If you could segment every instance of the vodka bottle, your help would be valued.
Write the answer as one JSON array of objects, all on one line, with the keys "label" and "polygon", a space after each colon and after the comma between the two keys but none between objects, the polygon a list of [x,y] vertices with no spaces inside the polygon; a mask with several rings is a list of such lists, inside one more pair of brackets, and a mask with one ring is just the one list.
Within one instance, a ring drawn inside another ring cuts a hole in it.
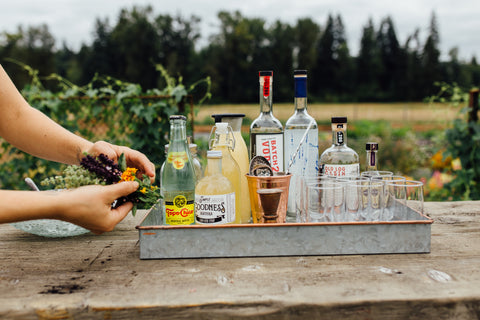
[{"label": "vodka bottle", "polygon": [[[287,210],[287,220],[295,221],[296,217],[296,207],[295,203],[297,179],[303,176],[318,176],[318,127],[315,119],[308,114],[307,109],[307,70],[294,70],[295,95],[294,98],[295,109],[294,113],[287,121],[285,125],[284,141],[285,149],[285,165],[287,169],[290,165],[289,171],[292,175],[289,187],[289,196]],[[297,149],[308,128],[308,132],[297,153]]]},{"label": "vodka bottle", "polygon": [[257,155],[263,156],[269,161],[273,171],[276,172],[280,172],[284,170],[283,127],[279,120],[274,117],[272,111],[272,95],[273,73],[272,71],[259,71],[260,93],[260,114],[252,123],[250,127],[250,159]]},{"label": "vodka bottle", "polygon": [[190,151],[186,136],[186,117],[182,115],[174,115],[170,117],[170,142],[167,155],[161,178],[161,193],[164,197],[165,211],[165,217],[164,222],[168,225],[189,225],[195,222],[194,210],[195,188],[196,179]]},{"label": "vodka bottle", "polygon": [[325,150],[320,157],[319,163],[324,165],[323,168],[325,175],[338,176],[357,176],[360,174],[359,165],[359,156],[355,151],[347,146],[347,117],[332,117],[331,121],[332,131],[332,146]]},{"label": "vodka bottle", "polygon": [[217,151],[209,150],[207,153],[207,175],[200,180],[197,185],[195,191],[195,215],[197,224],[206,224],[210,225],[231,223],[235,222],[235,190],[233,185],[228,178],[222,174],[222,151]]},{"label": "vodka bottle", "polygon": [[377,171],[377,163],[378,163],[377,159],[378,143],[374,142],[370,142],[366,143],[366,157],[367,155],[366,162],[366,171]]}]

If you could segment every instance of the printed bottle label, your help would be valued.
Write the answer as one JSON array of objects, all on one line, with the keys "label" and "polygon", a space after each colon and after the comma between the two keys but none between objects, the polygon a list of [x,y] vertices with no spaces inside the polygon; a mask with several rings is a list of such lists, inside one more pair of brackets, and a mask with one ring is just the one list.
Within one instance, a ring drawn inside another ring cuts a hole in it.
[{"label": "printed bottle label", "polygon": [[324,173],[325,175],[334,176],[358,176],[359,174],[359,164],[357,163],[355,164],[336,165],[334,164],[325,164],[324,167]]},{"label": "printed bottle label", "polygon": [[188,157],[187,153],[185,151],[181,152],[169,152],[167,158],[168,163],[172,163],[173,167],[178,170],[183,169],[185,165],[188,161]]},{"label": "printed bottle label", "polygon": [[284,150],[283,141],[283,134],[256,134],[256,150],[255,154],[265,157],[269,162],[274,172],[279,172],[283,171],[284,166],[283,159]]},{"label": "printed bottle label", "polygon": [[196,222],[200,224],[221,224],[230,223],[235,221],[235,192],[221,195],[195,195],[195,212]]},{"label": "printed bottle label", "polygon": [[182,195],[177,195],[172,202],[168,201],[165,201],[165,210],[166,224],[171,225],[189,225],[194,223],[195,216],[194,215],[194,200],[187,201],[186,197]]}]

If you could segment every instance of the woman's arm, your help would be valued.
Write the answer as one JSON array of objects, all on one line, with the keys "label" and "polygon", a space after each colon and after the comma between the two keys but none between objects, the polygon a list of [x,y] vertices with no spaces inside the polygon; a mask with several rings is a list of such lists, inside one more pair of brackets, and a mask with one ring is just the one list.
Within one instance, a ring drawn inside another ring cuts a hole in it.
[{"label": "woman's arm", "polygon": [[134,192],[138,187],[138,182],[122,182],[117,184],[105,186],[96,185],[81,187],[76,189],[59,191],[18,191],[0,190],[0,223],[7,223],[38,219],[57,219],[73,223],[83,227],[97,234],[113,230],[114,226],[124,218],[132,208],[133,204],[128,202],[115,209],[111,209],[111,205],[116,199]]},{"label": "woman's arm", "polygon": [[23,151],[38,157],[67,164],[78,164],[83,152],[87,151],[92,147],[92,143],[70,132],[56,123],[38,110],[29,105],[18,91],[0,64],[0,136],[14,146]]}]

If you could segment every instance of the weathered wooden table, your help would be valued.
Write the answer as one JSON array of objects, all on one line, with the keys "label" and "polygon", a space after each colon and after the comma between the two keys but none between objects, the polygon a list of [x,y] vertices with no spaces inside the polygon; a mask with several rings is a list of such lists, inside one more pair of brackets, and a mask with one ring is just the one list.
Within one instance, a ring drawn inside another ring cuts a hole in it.
[{"label": "weathered wooden table", "polygon": [[89,234],[71,238],[49,239],[27,234],[8,225],[0,225],[0,319],[147,319],[154,318],[177,319],[426,319],[480,319],[480,202],[433,202],[425,204],[425,211],[433,218],[431,254],[417,254],[244,258],[158,260],[139,260],[138,231],[134,228],[145,214],[141,211],[136,218],[129,216],[113,232],[99,236]]}]

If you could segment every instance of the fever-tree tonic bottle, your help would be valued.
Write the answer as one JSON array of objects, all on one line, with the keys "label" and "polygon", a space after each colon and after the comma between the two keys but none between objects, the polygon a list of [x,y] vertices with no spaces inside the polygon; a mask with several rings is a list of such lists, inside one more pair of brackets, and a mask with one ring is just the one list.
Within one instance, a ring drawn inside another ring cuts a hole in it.
[{"label": "fever-tree tonic bottle", "polygon": [[323,172],[325,175],[338,176],[357,176],[360,174],[359,161],[359,156],[355,151],[347,146],[347,117],[331,117],[332,135],[332,146],[324,151],[320,157],[319,163],[323,166]]},{"label": "fever-tree tonic bottle", "polygon": [[[307,70],[294,70],[295,95],[294,98],[295,109],[294,113],[287,121],[285,125],[284,139],[285,143],[285,166],[290,166],[289,171],[292,175],[289,187],[289,196],[287,210],[287,220],[295,221],[296,217],[296,207],[295,203],[297,180],[303,176],[318,176],[318,127],[315,119],[308,114],[307,109]],[[308,128],[308,131],[302,144],[300,143]]]},{"label": "fever-tree tonic bottle", "polygon": [[283,127],[280,121],[273,116],[272,107],[272,95],[273,73],[272,71],[260,71],[259,74],[260,90],[259,94],[260,98],[260,115],[252,123],[250,127],[250,159],[257,155],[263,156],[269,161],[273,171],[276,172],[280,172],[284,170],[284,150],[283,145],[284,141],[283,134]]},{"label": "fever-tree tonic bottle", "polygon": [[161,179],[161,193],[163,197],[165,208],[165,217],[164,222],[168,225],[189,225],[195,223],[194,207],[196,178],[192,158],[186,136],[186,117],[182,115],[174,115],[170,117],[170,142],[166,160]]}]

